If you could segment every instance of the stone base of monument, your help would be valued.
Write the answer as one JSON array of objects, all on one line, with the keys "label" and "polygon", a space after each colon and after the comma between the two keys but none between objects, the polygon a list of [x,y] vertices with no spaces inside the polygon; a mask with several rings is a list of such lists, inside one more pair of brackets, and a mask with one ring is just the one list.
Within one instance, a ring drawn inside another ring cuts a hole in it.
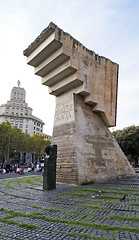
[{"label": "stone base of monument", "polygon": [[62,95],[57,98],[56,107],[53,136],[53,143],[57,143],[58,147],[57,164],[57,182],[71,184],[81,184],[86,182],[97,181],[106,181],[112,179],[136,175],[132,167],[116,141],[103,120],[100,115],[100,114],[92,111],[93,107],[88,105],[84,103],[83,97],[72,93],[72,91]]}]

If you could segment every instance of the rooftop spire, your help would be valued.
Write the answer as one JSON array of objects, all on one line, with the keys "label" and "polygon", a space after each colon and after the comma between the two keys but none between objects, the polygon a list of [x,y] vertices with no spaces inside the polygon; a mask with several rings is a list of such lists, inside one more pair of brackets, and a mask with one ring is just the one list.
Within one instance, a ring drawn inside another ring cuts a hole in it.
[{"label": "rooftop spire", "polygon": [[18,87],[20,87],[21,83],[19,79],[17,82]]}]

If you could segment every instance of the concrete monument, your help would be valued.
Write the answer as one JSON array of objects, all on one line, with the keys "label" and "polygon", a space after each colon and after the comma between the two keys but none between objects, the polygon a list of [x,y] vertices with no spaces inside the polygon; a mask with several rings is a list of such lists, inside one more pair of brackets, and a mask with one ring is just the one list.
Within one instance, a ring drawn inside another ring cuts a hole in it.
[{"label": "concrete monument", "polygon": [[24,52],[24,54],[27,58],[27,63],[33,67],[36,75],[41,76],[43,84],[49,87],[49,93],[56,96],[56,106],[53,133],[53,144],[57,144],[58,148],[57,157],[57,182],[72,184],[81,184],[85,182],[96,181],[105,181],[110,179],[136,175],[134,171],[108,128],[116,125],[117,92],[118,72],[118,65],[110,60],[97,54],[83,46],[80,42],[76,40],[70,35],[59,28],[51,22],[48,26]]}]

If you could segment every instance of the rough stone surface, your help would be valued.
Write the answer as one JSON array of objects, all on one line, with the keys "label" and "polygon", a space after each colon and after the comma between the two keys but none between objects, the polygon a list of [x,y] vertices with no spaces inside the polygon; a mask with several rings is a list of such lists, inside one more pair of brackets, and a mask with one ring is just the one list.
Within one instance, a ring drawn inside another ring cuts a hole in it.
[{"label": "rough stone surface", "polygon": [[134,171],[123,153],[109,130],[103,120],[98,113],[91,112],[91,107],[83,102],[83,97],[72,93],[73,92],[69,92],[62,95],[57,98],[55,117],[54,128],[53,134],[54,142],[58,144],[58,151],[57,174],[57,181],[75,184],[92,181],[105,181],[114,178],[121,178],[119,177],[134,175]]}]

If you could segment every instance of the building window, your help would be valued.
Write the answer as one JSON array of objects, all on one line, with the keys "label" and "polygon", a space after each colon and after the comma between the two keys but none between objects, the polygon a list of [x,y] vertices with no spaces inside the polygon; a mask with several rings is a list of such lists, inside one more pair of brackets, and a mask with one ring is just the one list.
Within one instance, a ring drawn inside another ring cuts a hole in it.
[{"label": "building window", "polygon": [[5,121],[9,120],[7,119],[9,118],[5,117]]},{"label": "building window", "polygon": [[12,122],[11,124],[12,128],[14,125]]},{"label": "building window", "polygon": [[20,100],[23,101],[22,97]]},{"label": "building window", "polygon": [[28,110],[26,110],[25,113],[25,115],[28,115]]},{"label": "building window", "polygon": [[15,126],[18,127],[18,124],[16,122]]},{"label": "building window", "polygon": [[23,97],[23,93],[21,93],[21,97]]},{"label": "building window", "polygon": [[19,96],[19,93],[17,93],[17,96]]},{"label": "building window", "polygon": [[14,97],[15,102],[16,101],[16,97]]},{"label": "building window", "polygon": [[17,108],[16,111],[19,112],[19,108]]},{"label": "building window", "polygon": [[19,97],[18,96],[17,101],[19,101]]},{"label": "building window", "polygon": [[7,106],[6,111],[9,111],[9,107],[8,108]]},{"label": "building window", "polygon": [[28,120],[26,120],[26,123],[28,123]]},{"label": "building window", "polygon": [[13,120],[15,119],[11,118],[11,122],[15,121]]},{"label": "building window", "polygon": [[16,96],[16,92],[14,92],[14,96]]},{"label": "building window", "polygon": [[18,116],[18,113],[15,114]]},{"label": "building window", "polygon": [[20,124],[19,127],[22,128],[22,124]]},{"label": "building window", "polygon": [[16,119],[15,122],[18,122],[18,119]]},{"label": "building window", "polygon": [[27,133],[28,133],[28,130],[24,131]]},{"label": "building window", "polygon": [[20,123],[24,122],[22,121],[24,120],[20,119]]},{"label": "building window", "polygon": [[34,122],[34,125],[36,125],[36,122]]},{"label": "building window", "polygon": [[12,111],[16,110],[14,109],[16,108],[12,108]]},{"label": "building window", "polygon": [[28,128],[28,125],[26,123],[26,128]]}]

